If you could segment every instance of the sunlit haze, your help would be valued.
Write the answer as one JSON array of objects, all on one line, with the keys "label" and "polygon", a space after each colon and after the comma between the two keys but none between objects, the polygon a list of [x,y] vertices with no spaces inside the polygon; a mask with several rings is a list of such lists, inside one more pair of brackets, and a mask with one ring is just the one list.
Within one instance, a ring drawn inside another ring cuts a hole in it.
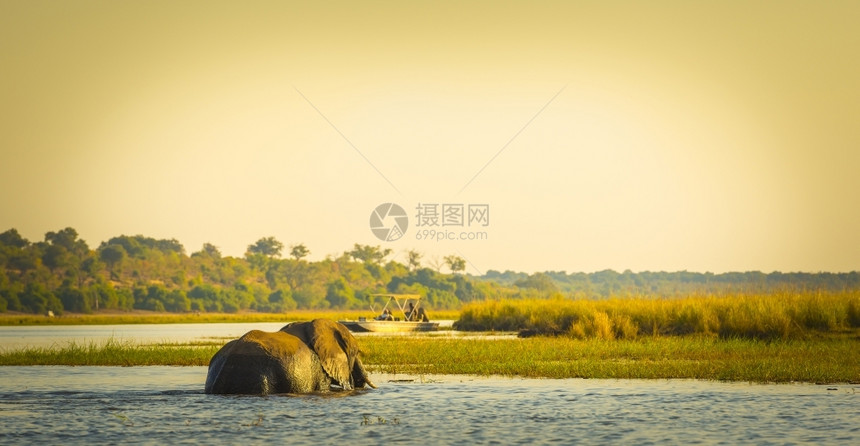
[{"label": "sunlit haze", "polygon": [[[468,260],[467,273],[480,274],[490,270],[591,272],[606,269],[642,271],[852,271],[860,268],[860,1],[690,2],[382,2],[72,1],[13,0],[0,2],[0,232],[13,228],[32,241],[42,241],[46,232],[73,226],[91,248],[121,234],[178,239],[190,254],[207,242],[236,257],[260,237],[273,236],[287,245],[305,243],[313,261],[351,249],[355,243],[387,246],[402,263],[409,248],[423,252],[427,261],[454,253]],[[447,226],[419,226],[419,205],[487,205],[488,219]],[[370,229],[371,211],[389,201],[406,209],[410,223],[403,238],[381,241]],[[482,240],[426,240],[430,230]]]}]

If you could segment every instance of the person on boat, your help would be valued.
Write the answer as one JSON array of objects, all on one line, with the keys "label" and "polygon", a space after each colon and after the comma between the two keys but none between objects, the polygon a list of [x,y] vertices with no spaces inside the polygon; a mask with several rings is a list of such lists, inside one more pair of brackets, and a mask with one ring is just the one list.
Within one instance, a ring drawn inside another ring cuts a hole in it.
[{"label": "person on boat", "polygon": [[392,321],[393,319],[393,315],[390,309],[386,308],[380,315],[376,317],[376,320],[385,321]]},{"label": "person on boat", "polygon": [[417,313],[414,319],[414,320],[422,322],[429,322],[429,320],[425,311],[423,307],[419,307],[417,310]]},{"label": "person on boat", "polygon": [[429,320],[425,312],[423,307],[416,307],[410,302],[408,305],[406,314],[407,316],[407,321],[429,322]]}]

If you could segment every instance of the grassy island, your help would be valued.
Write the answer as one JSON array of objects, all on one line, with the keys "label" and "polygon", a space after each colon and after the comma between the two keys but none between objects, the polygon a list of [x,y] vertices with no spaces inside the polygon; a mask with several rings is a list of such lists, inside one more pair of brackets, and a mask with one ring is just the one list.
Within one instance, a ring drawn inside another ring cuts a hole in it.
[{"label": "grassy island", "polygon": [[[762,382],[860,383],[860,292],[750,296],[703,296],[680,299],[614,299],[594,301],[563,300],[489,301],[466,305],[454,327],[475,333],[438,334],[430,336],[364,336],[359,339],[367,366],[376,373],[502,375],[540,378],[699,379]],[[101,344],[70,344],[50,348],[0,349],[0,365],[84,365],[129,366],[153,365],[204,366],[227,339],[178,344],[143,345],[112,340]],[[356,318],[359,313],[306,312],[286,315],[164,315],[141,319],[147,323],[192,321],[207,322],[266,322],[320,318]],[[74,323],[94,323],[104,316],[83,316]],[[457,318],[458,314],[450,311],[445,317]],[[528,335],[524,338],[513,335],[518,331]],[[113,324],[123,319],[109,319]]]}]

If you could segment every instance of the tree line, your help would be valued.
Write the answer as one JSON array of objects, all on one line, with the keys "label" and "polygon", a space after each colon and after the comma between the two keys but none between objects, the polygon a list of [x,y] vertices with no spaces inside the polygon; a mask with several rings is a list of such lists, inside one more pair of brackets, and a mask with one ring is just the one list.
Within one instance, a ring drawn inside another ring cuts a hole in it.
[{"label": "tree line", "polygon": [[694,295],[753,294],[767,294],[779,291],[809,292],[816,291],[847,291],[860,289],[860,272],[855,271],[842,273],[820,272],[816,273],[798,272],[783,273],[779,272],[764,273],[759,271],[731,272],[717,274],[682,271],[672,272],[655,272],[647,271],[636,273],[629,270],[620,273],[613,270],[606,270],[590,273],[567,273],[563,271],[551,271],[531,274],[509,271],[501,272],[490,270],[481,278],[505,286],[512,286],[522,289],[538,290],[544,293],[559,293],[576,298],[601,298],[630,296],[677,297]]},{"label": "tree line", "polygon": [[376,246],[355,244],[353,248],[338,256],[314,262],[304,260],[311,252],[304,244],[287,246],[273,237],[264,237],[249,245],[244,257],[223,256],[215,245],[206,242],[200,250],[188,255],[181,243],[174,239],[157,239],[140,235],[113,237],[92,250],[73,227],[47,233],[43,241],[30,242],[13,229],[0,233],[0,312],[12,311],[61,314],[65,311],[86,313],[101,310],[145,310],[175,312],[236,312],[242,310],[281,312],[297,309],[357,309],[368,308],[370,294],[397,292],[423,295],[429,308],[445,309],[458,307],[462,302],[489,298],[499,293],[501,287],[456,273],[464,269],[465,261],[455,256],[445,259],[452,275],[421,266],[421,254],[411,250],[407,264],[387,260],[392,251]]},{"label": "tree line", "polygon": [[722,274],[678,272],[642,273],[606,271],[591,273],[544,272],[532,274],[490,271],[480,276],[464,274],[466,260],[455,255],[425,260],[420,252],[408,250],[405,263],[390,260],[391,250],[376,246],[355,244],[349,251],[317,261],[307,261],[310,251],[303,243],[286,246],[274,237],[264,237],[249,245],[243,257],[223,256],[217,246],[208,243],[189,255],[178,240],[122,235],[106,240],[93,250],[72,227],[46,233],[43,241],[30,242],[13,229],[0,233],[0,312],[14,311],[39,314],[71,312],[86,313],[102,310],[145,310],[175,312],[235,312],[243,310],[281,312],[298,309],[366,309],[373,293],[420,293],[430,309],[453,309],[471,301],[502,298],[535,298],[561,295],[569,297],[596,298],[624,295],[649,295],[661,297],[727,291],[763,292],[781,288],[842,290],[860,288],[860,273],[734,273]]}]

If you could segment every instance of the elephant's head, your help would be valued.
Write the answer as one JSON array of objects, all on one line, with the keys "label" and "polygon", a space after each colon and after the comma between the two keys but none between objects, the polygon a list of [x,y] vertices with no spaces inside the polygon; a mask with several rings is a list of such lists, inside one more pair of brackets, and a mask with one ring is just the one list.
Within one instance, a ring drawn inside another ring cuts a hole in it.
[{"label": "elephant's head", "polygon": [[310,322],[297,322],[286,325],[281,331],[295,336],[312,349],[318,356],[323,370],[330,379],[345,390],[367,386],[374,388],[376,387],[369,379],[366,371],[359,357],[360,352],[357,341],[350,331],[343,324],[327,319],[317,319]]},{"label": "elephant's head", "polygon": [[259,394],[280,393],[302,393],[318,391],[328,391],[333,383],[346,391],[367,386],[376,387],[370,380],[360,359],[357,341],[347,328],[337,322],[325,319],[318,319],[313,321],[292,323],[273,333],[254,330],[235,340],[231,341],[215,354],[210,362],[205,389],[206,393]]}]

